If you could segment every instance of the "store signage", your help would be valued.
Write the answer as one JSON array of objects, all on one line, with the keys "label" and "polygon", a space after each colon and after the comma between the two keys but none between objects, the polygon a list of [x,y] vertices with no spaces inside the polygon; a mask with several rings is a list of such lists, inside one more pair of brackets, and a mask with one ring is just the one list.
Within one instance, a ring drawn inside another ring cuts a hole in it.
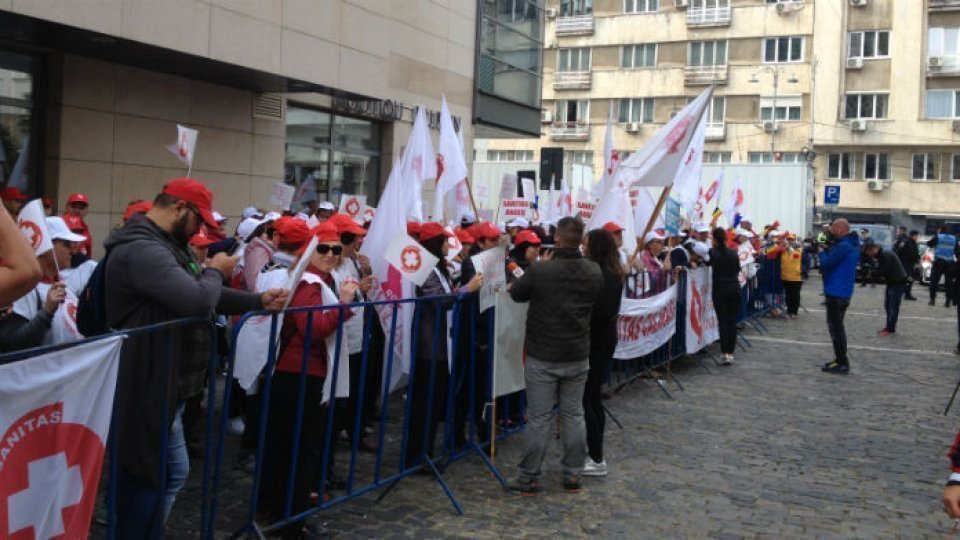
[{"label": "store signage", "polygon": [[[340,111],[386,121],[402,121],[413,123],[416,113],[417,107],[406,107],[403,102],[392,100],[357,99],[335,96],[333,100],[333,108]],[[440,111],[425,109],[430,129],[439,129],[440,123]],[[459,130],[461,120],[459,116],[452,116],[455,129]]]}]

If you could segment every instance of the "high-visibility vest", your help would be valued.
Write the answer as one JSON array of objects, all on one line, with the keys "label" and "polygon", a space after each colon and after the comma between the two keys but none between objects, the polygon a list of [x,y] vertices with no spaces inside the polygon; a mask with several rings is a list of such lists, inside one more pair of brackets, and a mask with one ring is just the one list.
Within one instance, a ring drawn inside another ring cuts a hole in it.
[{"label": "high-visibility vest", "polygon": [[937,244],[935,247],[935,258],[950,261],[955,261],[955,257],[954,253],[957,245],[957,240],[954,235],[941,233],[937,235]]}]

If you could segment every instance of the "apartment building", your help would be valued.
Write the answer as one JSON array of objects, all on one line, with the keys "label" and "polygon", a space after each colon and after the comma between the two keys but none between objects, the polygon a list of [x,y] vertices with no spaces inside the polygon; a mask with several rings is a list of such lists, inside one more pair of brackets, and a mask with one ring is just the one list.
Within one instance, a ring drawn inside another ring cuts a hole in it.
[{"label": "apartment building", "polygon": [[[614,146],[623,154],[636,149],[689,100],[710,84],[717,85],[708,115],[706,163],[809,163],[811,192],[820,217],[843,215],[860,222],[903,224],[923,230],[960,217],[960,57],[960,0],[548,0],[546,4],[542,127],[540,140],[480,141],[476,161],[517,159],[519,168],[538,164],[540,147],[562,146],[568,163],[591,163],[595,171],[601,171],[604,128],[609,113],[614,121]],[[840,207],[823,208],[823,185],[842,185]],[[519,162],[532,156],[534,163]]]}]

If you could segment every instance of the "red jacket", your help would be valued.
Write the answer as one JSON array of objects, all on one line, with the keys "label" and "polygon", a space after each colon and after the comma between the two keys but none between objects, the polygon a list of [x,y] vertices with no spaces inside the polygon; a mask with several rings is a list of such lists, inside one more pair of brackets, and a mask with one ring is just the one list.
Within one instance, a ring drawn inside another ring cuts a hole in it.
[{"label": "red jacket", "polygon": [[[283,346],[283,350],[276,366],[276,371],[300,374],[301,371],[308,327],[308,316],[312,313],[310,353],[307,363],[307,372],[309,376],[325,377],[327,373],[327,351],[325,340],[336,332],[341,318],[345,321],[353,315],[350,309],[328,309],[322,310],[294,312],[285,316],[281,333]],[[303,280],[297,285],[289,307],[324,306],[323,287],[320,283],[309,283]],[[330,286],[331,290],[336,290],[332,277],[311,266],[305,272],[317,276]],[[340,362],[346,362],[347,358],[341,358]]]}]

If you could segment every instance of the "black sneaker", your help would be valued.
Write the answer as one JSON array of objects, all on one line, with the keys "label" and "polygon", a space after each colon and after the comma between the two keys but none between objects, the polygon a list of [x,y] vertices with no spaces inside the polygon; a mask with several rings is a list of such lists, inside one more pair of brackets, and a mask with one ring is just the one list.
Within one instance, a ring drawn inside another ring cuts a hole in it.
[{"label": "black sneaker", "polygon": [[563,482],[563,488],[569,493],[580,493],[582,489],[579,476],[565,476]]},{"label": "black sneaker", "polygon": [[904,300],[911,301],[916,301],[917,299],[916,297],[912,296],[906,296],[905,295]]},{"label": "black sneaker", "polygon": [[535,496],[539,490],[537,480],[524,477],[518,477],[517,479],[509,483],[507,487],[510,491],[517,492],[523,496]]},{"label": "black sneaker", "polygon": [[848,363],[840,363],[836,361],[832,361],[824,365],[821,369],[822,371],[827,373],[848,374],[850,369]]},{"label": "black sneaker", "polygon": [[930,300],[928,303],[929,306],[933,306],[935,305],[935,301],[934,300]]}]

